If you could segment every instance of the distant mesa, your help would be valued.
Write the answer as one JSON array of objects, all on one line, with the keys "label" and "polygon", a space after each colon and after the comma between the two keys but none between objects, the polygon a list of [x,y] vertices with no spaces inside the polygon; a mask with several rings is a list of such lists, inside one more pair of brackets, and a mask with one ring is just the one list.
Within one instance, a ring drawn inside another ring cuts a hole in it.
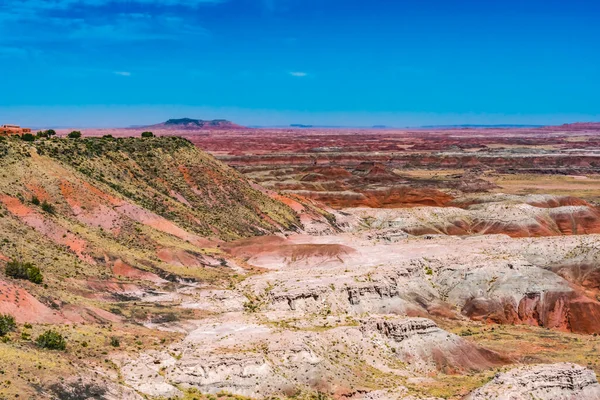
[{"label": "distant mesa", "polygon": [[295,128],[312,128],[313,126],[314,125],[298,124],[291,124],[290,127]]},{"label": "distant mesa", "polygon": [[224,119],[206,120],[186,118],[182,118],[178,119],[170,119],[163,123],[144,127],[147,128],[177,130],[198,130],[221,129],[247,129],[246,127],[232,123],[232,122]]}]

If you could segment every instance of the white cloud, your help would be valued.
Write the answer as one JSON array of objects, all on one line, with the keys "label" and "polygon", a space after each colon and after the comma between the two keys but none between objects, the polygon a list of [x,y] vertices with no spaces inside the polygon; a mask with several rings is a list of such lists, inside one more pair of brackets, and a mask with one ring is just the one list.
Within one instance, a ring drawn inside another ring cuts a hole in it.
[{"label": "white cloud", "polygon": [[114,74],[120,76],[126,77],[130,77],[132,75],[131,72],[125,71],[115,71]]},{"label": "white cloud", "polygon": [[289,74],[294,77],[305,77],[309,75],[305,72],[297,71],[292,71],[294,72],[290,72]]}]

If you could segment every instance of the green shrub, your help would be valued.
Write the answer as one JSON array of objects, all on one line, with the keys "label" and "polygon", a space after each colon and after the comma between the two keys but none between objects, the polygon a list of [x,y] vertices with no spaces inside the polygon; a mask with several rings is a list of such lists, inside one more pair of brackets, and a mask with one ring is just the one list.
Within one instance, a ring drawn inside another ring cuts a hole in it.
[{"label": "green shrub", "polygon": [[111,346],[116,348],[120,347],[120,342],[119,338],[113,336],[110,340],[110,344]]},{"label": "green shrub", "polygon": [[4,336],[10,332],[15,330],[16,329],[16,325],[14,317],[10,315],[0,314],[0,337]]},{"label": "green shrub", "polygon": [[56,131],[52,129],[49,129],[45,131],[44,132],[47,137],[51,137],[56,135]]},{"label": "green shrub", "polygon": [[146,132],[142,132],[141,135],[142,138],[149,138],[154,137],[154,136],[153,132],[145,131]]},{"label": "green shrub", "polygon": [[81,138],[82,135],[80,131],[73,131],[68,134],[68,138],[73,139],[77,139]]},{"label": "green shrub", "polygon": [[32,195],[31,203],[37,206],[41,205],[40,204],[40,201],[38,197],[34,195],[33,197]]},{"label": "green shrub", "polygon": [[59,333],[53,330],[48,330],[38,337],[36,340],[37,345],[42,348],[53,350],[66,350],[66,341],[63,336]]},{"label": "green shrub", "polygon": [[27,262],[26,263],[13,260],[7,263],[5,270],[5,274],[10,277],[17,279],[21,279],[28,280],[36,284],[41,284],[43,281],[43,276],[40,269],[31,263]]},{"label": "green shrub", "polygon": [[24,133],[21,137],[21,138],[23,141],[32,142],[36,140],[36,138],[33,134],[29,133]]},{"label": "green shrub", "polygon": [[41,206],[42,210],[50,214],[54,214],[55,213],[55,209],[53,205],[44,200],[44,201]]}]

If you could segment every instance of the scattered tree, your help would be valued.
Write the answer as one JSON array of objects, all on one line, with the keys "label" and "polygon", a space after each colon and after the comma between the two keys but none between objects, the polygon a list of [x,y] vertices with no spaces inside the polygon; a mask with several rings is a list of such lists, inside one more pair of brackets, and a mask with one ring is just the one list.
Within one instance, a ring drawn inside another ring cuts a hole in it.
[{"label": "scattered tree", "polygon": [[53,205],[44,200],[44,201],[41,206],[42,210],[50,214],[54,214],[55,213],[55,209]]},{"label": "scattered tree", "polygon": [[154,136],[153,132],[145,131],[146,132],[142,132],[141,137],[144,138],[149,138],[154,137]]},{"label": "scattered tree", "polygon": [[68,138],[73,139],[77,139],[81,138],[82,135],[80,131],[73,131],[68,134]]},{"label": "scattered tree", "polygon": [[12,260],[7,263],[5,270],[5,274],[10,277],[17,279],[29,280],[33,283],[37,284],[41,284],[43,281],[43,276],[40,269],[31,263],[29,262],[23,262]]},{"label": "scattered tree", "polygon": [[32,142],[36,140],[36,138],[33,134],[29,133],[24,133],[21,137],[21,138],[23,141]]},{"label": "scattered tree", "polygon": [[66,341],[62,335],[56,331],[52,330],[48,330],[38,337],[36,340],[37,345],[42,348],[53,350],[66,350]]},{"label": "scattered tree", "polygon": [[16,325],[14,317],[10,315],[0,314],[0,337],[4,336],[10,332],[15,330],[16,329]]},{"label": "scattered tree", "polygon": [[45,131],[46,136],[50,138],[51,138],[51,137],[56,135],[56,131],[52,129],[49,129]]},{"label": "scattered tree", "polygon": [[32,204],[38,206],[40,205],[40,201],[38,197],[34,195],[33,194],[31,201]]}]

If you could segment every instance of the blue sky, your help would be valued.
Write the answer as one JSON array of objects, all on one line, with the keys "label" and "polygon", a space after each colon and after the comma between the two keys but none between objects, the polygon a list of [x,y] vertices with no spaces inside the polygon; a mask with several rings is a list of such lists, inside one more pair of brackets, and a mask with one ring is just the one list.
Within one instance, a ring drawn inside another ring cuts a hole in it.
[{"label": "blue sky", "polygon": [[600,119],[600,2],[576,0],[484,0],[171,0],[0,0],[0,121],[26,125],[121,126],[158,122],[171,117],[226,118],[243,124],[262,125],[301,123],[336,125],[364,125],[383,124],[397,126],[469,123],[556,123]]}]

